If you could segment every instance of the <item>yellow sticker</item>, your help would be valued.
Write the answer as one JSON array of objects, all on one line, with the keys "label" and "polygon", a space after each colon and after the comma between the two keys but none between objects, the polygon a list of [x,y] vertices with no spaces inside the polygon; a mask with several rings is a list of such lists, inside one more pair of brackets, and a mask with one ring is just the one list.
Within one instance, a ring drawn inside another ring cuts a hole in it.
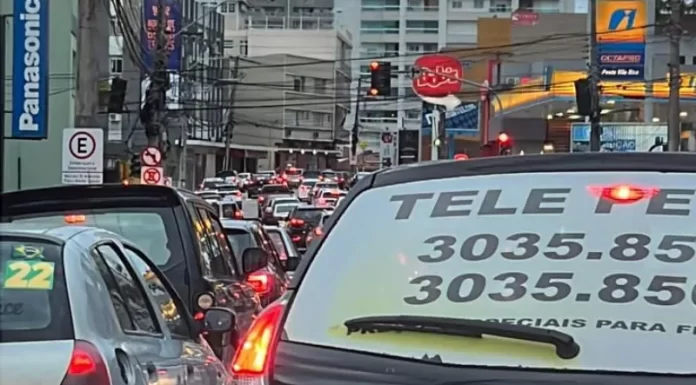
[{"label": "yellow sticker", "polygon": [[40,260],[9,260],[5,265],[2,288],[5,289],[45,290],[52,290],[54,282],[55,266],[54,262],[48,262]]}]

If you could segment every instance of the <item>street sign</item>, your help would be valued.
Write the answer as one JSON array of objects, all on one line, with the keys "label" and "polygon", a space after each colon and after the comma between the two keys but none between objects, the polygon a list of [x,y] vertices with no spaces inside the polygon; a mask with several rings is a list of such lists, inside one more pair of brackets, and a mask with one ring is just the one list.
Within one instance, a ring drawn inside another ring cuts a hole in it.
[{"label": "street sign", "polygon": [[382,167],[390,167],[394,164],[395,160],[395,134],[390,132],[386,132],[381,134],[380,149],[380,163]]},{"label": "street sign", "polygon": [[462,63],[457,59],[450,56],[439,54],[420,56],[414,63],[414,68],[418,70],[418,75],[413,78],[413,89],[418,95],[426,97],[444,97],[461,91],[461,84],[460,79],[464,76]]},{"label": "street sign", "polygon": [[539,19],[539,14],[534,12],[522,9],[523,10],[518,10],[512,13],[511,17],[513,25],[518,26],[533,26],[537,24]]},{"label": "street sign", "polygon": [[141,156],[141,161],[144,166],[154,167],[158,167],[161,165],[162,157],[162,153],[158,148],[154,147],[148,147],[142,151]]},{"label": "street sign", "polygon": [[164,185],[165,178],[163,174],[163,168],[159,167],[153,167],[143,166],[141,169],[141,184],[150,185]]},{"label": "street sign", "polygon": [[62,183],[71,185],[86,184],[103,184],[104,159],[104,143],[103,130],[100,128],[70,128],[63,130],[62,163]]}]

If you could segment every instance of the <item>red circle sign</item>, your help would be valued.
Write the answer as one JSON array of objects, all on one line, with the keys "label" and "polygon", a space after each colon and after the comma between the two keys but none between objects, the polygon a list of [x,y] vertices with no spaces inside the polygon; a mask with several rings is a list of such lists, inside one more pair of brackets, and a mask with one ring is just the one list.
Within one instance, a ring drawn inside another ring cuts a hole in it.
[{"label": "red circle sign", "polygon": [[155,168],[148,168],[144,170],[143,171],[143,178],[142,178],[146,185],[147,184],[159,184],[160,181],[162,176],[159,170]]},{"label": "red circle sign", "polygon": [[461,81],[457,79],[463,79],[463,67],[460,61],[456,58],[450,56],[439,54],[421,56],[414,62],[414,67],[419,70],[419,75],[413,79],[413,87],[416,93],[422,96],[431,97],[442,97],[457,93],[461,90]]},{"label": "red circle sign", "polygon": [[70,154],[76,159],[81,160],[85,160],[91,157],[95,153],[97,146],[96,140],[94,136],[88,132],[80,131],[75,133],[70,137],[68,146]]},{"label": "red circle sign", "polygon": [[454,160],[468,160],[469,158],[467,154],[458,153],[460,154],[454,154]]}]

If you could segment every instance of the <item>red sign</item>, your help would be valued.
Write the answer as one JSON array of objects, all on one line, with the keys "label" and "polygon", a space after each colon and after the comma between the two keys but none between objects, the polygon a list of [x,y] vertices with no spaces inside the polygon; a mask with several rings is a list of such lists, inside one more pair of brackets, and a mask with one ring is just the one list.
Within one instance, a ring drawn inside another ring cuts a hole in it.
[{"label": "red sign", "polygon": [[458,93],[461,89],[461,84],[460,79],[464,76],[462,64],[458,59],[447,55],[436,54],[419,57],[415,62],[414,67],[419,71],[419,75],[413,79],[413,87],[416,93],[422,96],[431,97],[443,97],[452,94]]},{"label": "red sign", "polygon": [[468,160],[469,158],[467,154],[466,154],[459,153],[454,155],[454,160]]},{"label": "red sign", "polygon": [[518,10],[513,12],[511,16],[512,21],[514,26],[515,25],[532,26],[538,24],[539,14],[526,10]]}]

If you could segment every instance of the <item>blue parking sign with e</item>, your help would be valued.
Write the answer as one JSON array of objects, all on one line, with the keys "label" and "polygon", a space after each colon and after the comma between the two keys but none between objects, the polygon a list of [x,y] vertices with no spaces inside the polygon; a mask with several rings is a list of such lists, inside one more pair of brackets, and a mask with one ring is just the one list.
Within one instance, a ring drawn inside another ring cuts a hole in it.
[{"label": "blue parking sign with e", "polygon": [[49,37],[49,0],[13,0],[13,47],[12,102],[12,137],[19,139],[45,139],[48,135],[48,87],[49,55],[48,51]]}]

